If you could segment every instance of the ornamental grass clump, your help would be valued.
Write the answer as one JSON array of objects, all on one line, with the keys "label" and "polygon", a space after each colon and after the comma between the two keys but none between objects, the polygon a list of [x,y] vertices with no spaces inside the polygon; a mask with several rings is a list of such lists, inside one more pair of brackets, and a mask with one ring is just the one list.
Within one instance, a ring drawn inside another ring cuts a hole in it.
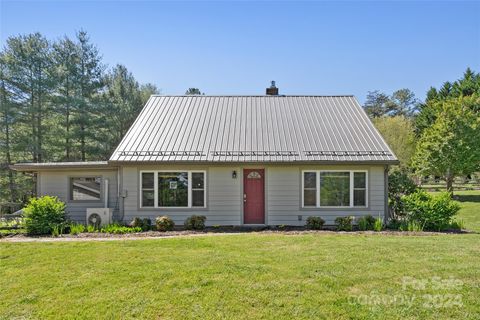
[{"label": "ornamental grass clump", "polygon": [[377,220],[376,218],[374,222],[373,229],[374,231],[379,232],[383,230],[383,220],[381,218],[377,218]]},{"label": "ornamental grass clump", "polygon": [[368,215],[360,218],[359,217],[358,224],[358,229],[362,231],[373,230],[374,230],[374,226],[376,221],[374,217],[370,215]]}]

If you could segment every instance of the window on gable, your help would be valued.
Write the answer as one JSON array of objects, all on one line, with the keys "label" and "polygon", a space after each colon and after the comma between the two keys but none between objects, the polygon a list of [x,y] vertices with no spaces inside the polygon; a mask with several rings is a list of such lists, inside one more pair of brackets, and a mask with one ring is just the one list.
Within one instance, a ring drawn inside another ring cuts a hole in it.
[{"label": "window on gable", "polygon": [[304,171],[302,179],[303,195],[303,207],[367,207],[367,171],[319,171]]},{"label": "window on gable", "polygon": [[174,208],[205,207],[205,172],[187,171],[154,171],[150,172],[141,172],[141,184],[142,188],[141,197],[141,207],[170,207]]}]

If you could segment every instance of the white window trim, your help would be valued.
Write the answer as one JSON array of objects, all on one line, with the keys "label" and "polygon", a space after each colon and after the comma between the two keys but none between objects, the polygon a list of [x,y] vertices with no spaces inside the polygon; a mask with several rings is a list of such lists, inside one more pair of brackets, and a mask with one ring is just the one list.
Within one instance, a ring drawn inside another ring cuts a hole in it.
[{"label": "white window trim", "polygon": [[[368,170],[302,170],[301,174],[302,178],[301,180],[302,182],[301,189],[302,187],[301,196],[301,202],[302,208],[314,208],[329,209],[356,208],[354,209],[363,208],[368,208],[369,190],[368,186],[369,182]],[[320,200],[321,196],[320,191],[320,172],[349,172],[350,184],[350,206],[320,206]],[[316,206],[304,206],[304,173],[312,173],[313,171],[316,175]],[[365,202],[365,206],[354,206],[354,172],[361,172],[365,173],[366,178],[365,185],[366,196]]]},{"label": "white window trim", "polygon": [[[207,194],[207,175],[206,170],[187,170],[179,169],[177,170],[140,170],[139,175],[139,185],[140,189],[139,196],[139,207],[145,209],[198,209],[207,208],[206,196]],[[187,172],[188,176],[188,206],[173,207],[169,206],[158,206],[158,172]],[[204,173],[204,206],[192,206],[192,173]],[[142,173],[154,173],[154,206],[142,206],[142,195],[143,191],[142,184]]]}]

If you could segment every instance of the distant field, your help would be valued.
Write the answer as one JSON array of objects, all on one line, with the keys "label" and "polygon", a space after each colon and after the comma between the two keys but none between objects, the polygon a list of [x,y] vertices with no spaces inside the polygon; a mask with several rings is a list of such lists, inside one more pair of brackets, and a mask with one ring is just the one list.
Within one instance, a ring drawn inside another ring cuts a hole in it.
[{"label": "distant field", "polygon": [[298,235],[249,233],[250,234],[187,238],[105,242],[0,243],[0,319],[286,319],[480,319],[480,234],[451,234],[428,236],[391,235],[383,234],[345,234],[323,233]]}]

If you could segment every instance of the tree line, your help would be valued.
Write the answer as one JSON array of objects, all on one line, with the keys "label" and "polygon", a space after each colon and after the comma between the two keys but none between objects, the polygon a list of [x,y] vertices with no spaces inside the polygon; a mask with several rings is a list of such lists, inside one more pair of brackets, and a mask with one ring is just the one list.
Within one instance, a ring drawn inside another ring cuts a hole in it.
[{"label": "tree line", "polygon": [[119,64],[111,68],[106,66],[98,49],[90,40],[86,31],[78,31],[74,38],[64,37],[52,42],[40,33],[15,36],[8,38],[0,54],[0,202],[20,202],[23,195],[29,194],[32,188],[32,180],[9,169],[9,165],[18,162],[77,161],[102,160],[107,159],[136,117],[151,94],[158,94],[158,88],[152,84],[140,84],[126,67]]},{"label": "tree line", "polygon": [[411,174],[419,176],[433,175],[441,178],[446,182],[447,190],[452,192],[454,179],[460,176],[468,176],[480,170],[480,74],[475,72],[468,68],[460,79],[453,82],[446,81],[439,89],[432,87],[427,93],[425,101],[419,101],[409,89],[401,89],[390,95],[376,91],[369,92],[364,106],[365,110],[398,157],[401,164],[401,169]]}]

